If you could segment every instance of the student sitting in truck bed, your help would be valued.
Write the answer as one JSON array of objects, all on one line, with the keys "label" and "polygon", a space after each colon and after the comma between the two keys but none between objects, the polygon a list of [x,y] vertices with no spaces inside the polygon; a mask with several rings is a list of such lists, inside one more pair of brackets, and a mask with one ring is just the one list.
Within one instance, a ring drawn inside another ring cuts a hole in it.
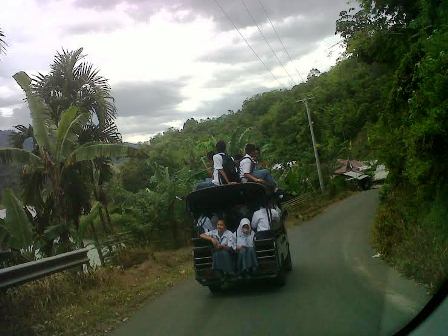
[{"label": "student sitting in truck bed", "polygon": [[[257,231],[257,233],[267,231],[271,229],[270,223],[273,221],[280,221],[280,216],[279,212],[275,209],[273,209],[268,206],[267,208],[262,206],[259,210],[255,211],[252,217],[251,224],[252,229]],[[261,238],[261,234],[257,234],[257,238]]]},{"label": "student sitting in truck bed", "polygon": [[256,253],[254,247],[254,233],[251,228],[250,221],[247,217],[240,220],[240,224],[235,234],[237,257],[237,272],[243,275],[255,271],[257,267],[257,262]]},{"label": "student sitting in truck bed", "polygon": [[235,247],[234,242],[234,236],[231,231],[227,230],[226,225],[224,219],[220,218],[217,223],[217,229],[202,234],[199,236],[203,239],[210,241],[213,245],[214,251],[213,249],[212,260],[213,261],[212,268],[216,271],[221,272],[225,275],[234,273],[234,268],[232,256],[232,252]]},{"label": "student sitting in truck bed", "polygon": [[213,230],[216,228],[213,224],[212,218],[206,215],[201,215],[198,219],[196,228],[198,233],[205,233]]}]

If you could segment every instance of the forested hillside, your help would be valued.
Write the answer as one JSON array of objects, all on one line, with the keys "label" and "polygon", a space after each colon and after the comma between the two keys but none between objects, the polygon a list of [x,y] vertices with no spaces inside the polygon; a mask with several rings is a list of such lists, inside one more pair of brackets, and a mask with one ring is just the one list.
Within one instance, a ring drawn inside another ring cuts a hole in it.
[{"label": "forested hillside", "polygon": [[[328,72],[311,78],[305,83],[296,86],[290,90],[283,90],[261,93],[246,100],[239,111],[231,111],[218,118],[198,121],[193,119],[187,120],[181,130],[171,129],[153,138],[143,149],[149,156],[148,162],[155,163],[168,167],[174,173],[183,168],[194,170],[204,170],[203,161],[208,151],[213,150],[215,141],[222,138],[229,143],[229,152],[233,155],[242,152],[245,143],[253,142],[259,145],[262,151],[262,160],[268,168],[277,163],[297,162],[292,168],[282,172],[284,180],[283,186],[292,192],[298,194],[318,188],[312,144],[304,105],[296,100],[308,97],[314,97],[309,102],[318,144],[319,153],[326,169],[328,179],[337,158],[352,158],[363,159],[376,158],[371,149],[368,132],[376,122],[391,83],[392,73],[380,65],[368,66],[349,58],[340,61],[335,67]],[[123,167],[124,188],[132,191],[149,185],[150,170],[145,171],[146,164],[137,158]]]}]

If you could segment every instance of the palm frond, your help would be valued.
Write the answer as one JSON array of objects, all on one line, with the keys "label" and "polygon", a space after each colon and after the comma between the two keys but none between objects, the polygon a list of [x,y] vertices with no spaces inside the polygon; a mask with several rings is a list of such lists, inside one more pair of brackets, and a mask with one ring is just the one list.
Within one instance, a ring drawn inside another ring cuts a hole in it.
[{"label": "palm frond", "polygon": [[[98,125],[103,128],[112,123],[116,116],[116,109],[108,80],[100,75],[98,70],[91,64],[83,60],[82,48],[74,51],[63,50],[57,53],[51,66],[51,72],[47,75],[40,74],[33,79],[33,90],[38,93],[50,107],[53,121],[58,124],[62,113],[72,105],[78,106],[80,109],[88,112],[98,120]],[[94,141],[97,139],[89,139],[89,141]]]},{"label": "palm frond", "polygon": [[86,113],[79,113],[79,108],[72,106],[62,113],[61,119],[59,123],[57,131],[56,144],[57,157],[58,161],[63,158],[70,152],[77,141],[78,136],[89,119],[89,115]]},{"label": "palm frond", "polygon": [[136,149],[127,145],[121,144],[97,144],[88,144],[81,146],[75,150],[71,153],[68,159],[68,164],[72,164],[76,162],[93,160],[101,158],[120,158],[132,156],[138,153]]},{"label": "palm frond", "polygon": [[85,126],[82,132],[79,137],[79,142],[82,144],[94,141],[96,142],[109,143],[122,143],[121,135],[118,131],[118,129],[115,123],[111,122],[104,125],[103,126],[90,123]]},{"label": "palm frond", "polygon": [[0,148],[0,163],[7,164],[15,165],[34,164],[39,164],[43,162],[39,157],[32,153],[28,151],[22,149],[16,148]]},{"label": "palm frond", "polygon": [[29,247],[33,242],[33,231],[32,226],[24,209],[23,205],[20,201],[14,194],[11,189],[6,189],[3,193],[3,198],[2,198],[6,208],[6,216],[3,222],[3,227],[8,234],[7,243],[8,246],[15,249],[21,249]]},{"label": "palm frond", "polygon": [[246,143],[249,139],[248,135],[250,135],[250,133],[248,133],[252,131],[252,127],[248,127],[242,132],[238,140],[238,146],[241,151],[244,152],[244,147]]},{"label": "palm frond", "polygon": [[32,92],[31,87],[31,80],[29,76],[24,72],[17,72],[13,77],[25,93],[31,113],[32,123],[33,124],[34,136],[38,145],[40,148],[51,149],[53,148],[49,134],[52,128],[50,116],[50,111],[48,107],[44,102],[41,97]]}]

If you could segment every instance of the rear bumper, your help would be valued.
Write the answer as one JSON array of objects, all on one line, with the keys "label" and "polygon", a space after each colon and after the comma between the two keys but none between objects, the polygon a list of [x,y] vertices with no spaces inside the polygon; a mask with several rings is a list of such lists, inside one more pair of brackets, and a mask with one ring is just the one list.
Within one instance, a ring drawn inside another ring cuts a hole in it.
[{"label": "rear bumper", "polygon": [[215,285],[217,284],[237,282],[242,281],[246,281],[268,279],[272,279],[277,277],[280,271],[279,269],[274,269],[266,272],[259,271],[250,275],[243,277],[237,274],[233,275],[228,275],[224,277],[218,274],[211,270],[207,270],[207,272],[196,272],[196,281],[205,286]]}]

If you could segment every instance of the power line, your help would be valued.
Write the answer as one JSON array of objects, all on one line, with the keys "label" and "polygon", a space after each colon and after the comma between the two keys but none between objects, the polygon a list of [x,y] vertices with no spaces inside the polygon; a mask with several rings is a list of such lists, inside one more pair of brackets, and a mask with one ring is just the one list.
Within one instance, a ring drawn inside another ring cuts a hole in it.
[{"label": "power line", "polygon": [[[279,35],[273,23],[270,18],[266,9],[262,3],[261,0],[257,0],[259,4],[262,8],[272,28],[274,32],[281,44],[290,61],[293,63],[293,60],[286,47]],[[303,82],[305,82],[304,78],[303,77],[297,69],[298,68],[294,67],[296,72]]]},{"label": "power line", "polygon": [[261,62],[277,83],[281,86],[283,86],[283,85],[272,72],[266,64],[255,51],[249,43],[248,41],[227,13],[224,9],[219,3],[218,0],[214,0],[217,5],[225,16],[230,22],[249,48],[260,62]]},{"label": "power line", "polygon": [[290,79],[293,86],[295,85],[295,81],[294,80],[285,67],[277,55],[277,54],[267,39],[260,27],[257,23],[254,17],[250,11],[245,1],[241,0],[241,2],[245,8],[248,14],[257,28],[262,37],[266,43],[269,47],[274,56],[287,75]]}]

